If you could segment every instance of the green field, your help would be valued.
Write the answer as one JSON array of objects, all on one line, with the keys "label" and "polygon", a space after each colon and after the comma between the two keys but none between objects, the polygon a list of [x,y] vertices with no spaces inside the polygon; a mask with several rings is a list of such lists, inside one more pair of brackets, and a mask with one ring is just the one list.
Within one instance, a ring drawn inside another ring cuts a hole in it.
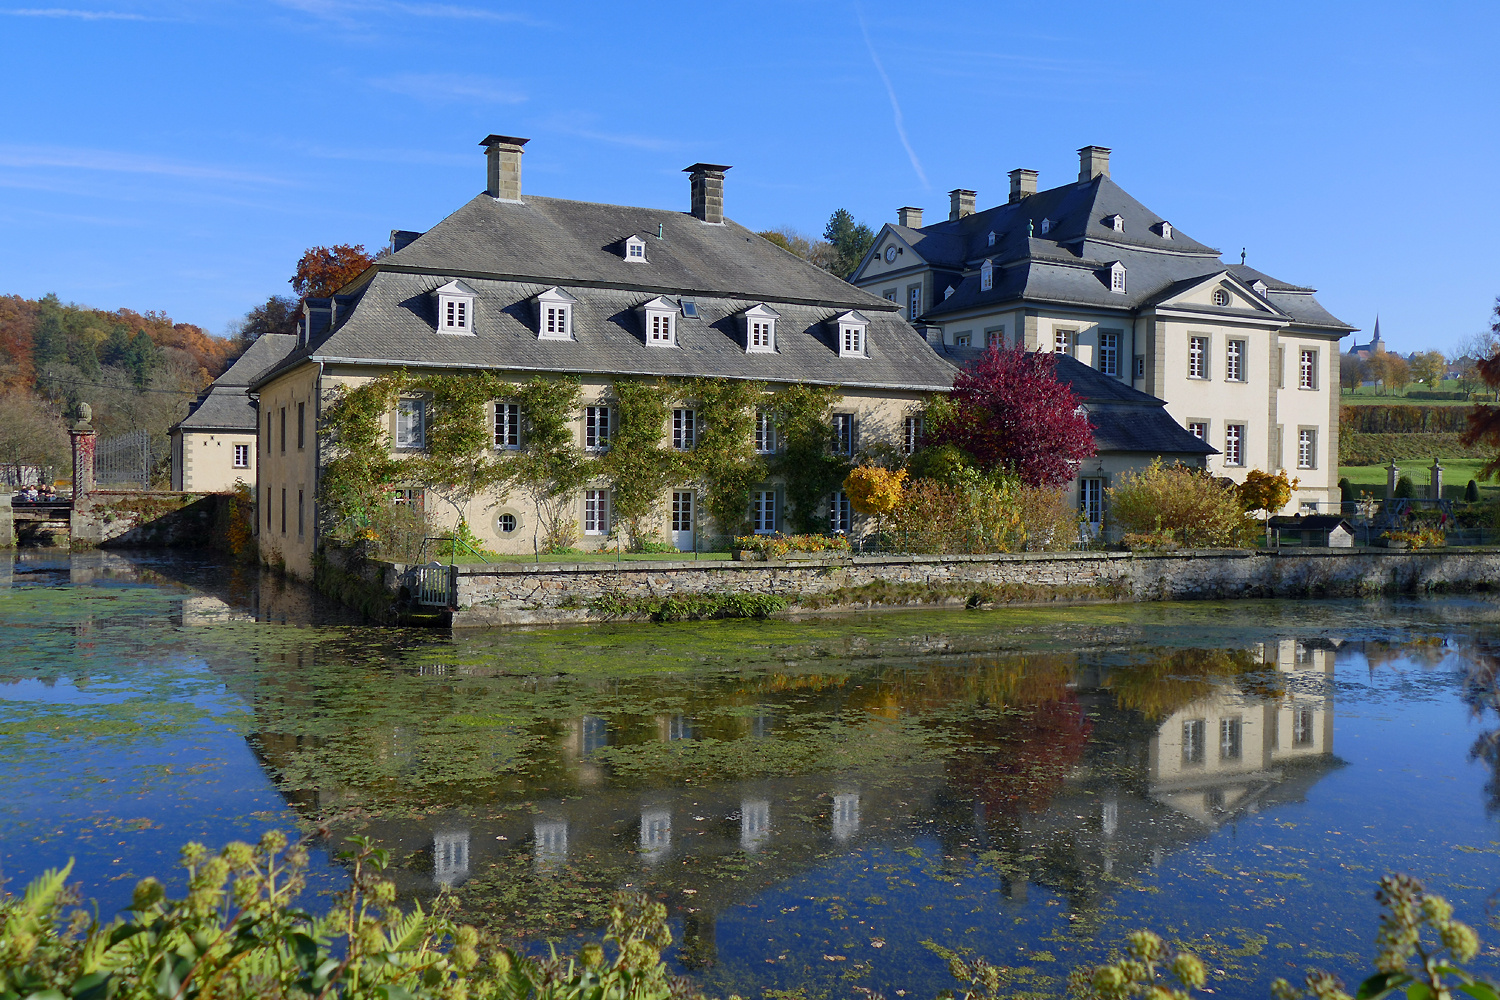
[{"label": "green field", "polygon": [[[1409,399],[1406,394],[1415,391],[1427,391],[1428,387],[1423,384],[1411,384],[1396,392],[1390,392],[1374,387],[1363,387],[1353,390],[1340,389],[1340,405],[1351,405],[1409,404],[1429,406],[1469,406],[1476,402],[1494,401],[1494,394],[1490,392],[1475,392],[1470,400],[1443,400]],[[1462,391],[1460,384],[1455,380],[1446,380],[1438,384],[1437,391],[1450,392]]]},{"label": "green field", "polygon": [[[1478,479],[1478,471],[1486,463],[1483,459],[1465,459],[1440,460],[1444,470],[1444,498],[1461,499],[1469,479]],[[1339,472],[1340,478],[1348,478],[1358,494],[1366,491],[1379,498],[1384,498],[1387,472],[1383,466],[1340,466]],[[1419,496],[1429,482],[1431,460],[1397,462],[1402,474],[1411,477]],[[1479,482],[1481,499],[1500,499],[1500,482]]]}]

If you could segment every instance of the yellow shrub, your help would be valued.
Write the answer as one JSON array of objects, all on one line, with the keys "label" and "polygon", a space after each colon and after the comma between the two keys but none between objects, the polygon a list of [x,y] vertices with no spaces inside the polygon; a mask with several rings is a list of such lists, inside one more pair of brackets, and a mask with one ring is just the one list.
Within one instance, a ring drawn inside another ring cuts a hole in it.
[{"label": "yellow shrub", "polygon": [[843,484],[843,488],[854,510],[868,516],[881,516],[891,513],[901,501],[907,474],[906,470],[893,471],[874,466],[859,466],[850,471]]}]

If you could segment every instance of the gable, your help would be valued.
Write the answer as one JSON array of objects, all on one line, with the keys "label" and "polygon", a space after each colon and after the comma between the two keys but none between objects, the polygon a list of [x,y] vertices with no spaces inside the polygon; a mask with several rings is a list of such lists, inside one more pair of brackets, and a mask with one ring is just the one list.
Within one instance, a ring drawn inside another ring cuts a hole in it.
[{"label": "gable", "polygon": [[1210,311],[1230,311],[1263,313],[1268,318],[1285,319],[1283,313],[1248,285],[1226,270],[1177,283],[1166,291],[1156,302],[1157,307],[1182,308]]},{"label": "gable", "polygon": [[[886,223],[879,232],[872,247],[851,278],[855,282],[875,281],[884,273],[902,271],[915,267],[926,267],[927,263],[914,247],[913,243],[902,236],[894,226]],[[894,250],[895,261],[887,260],[889,250]]]}]

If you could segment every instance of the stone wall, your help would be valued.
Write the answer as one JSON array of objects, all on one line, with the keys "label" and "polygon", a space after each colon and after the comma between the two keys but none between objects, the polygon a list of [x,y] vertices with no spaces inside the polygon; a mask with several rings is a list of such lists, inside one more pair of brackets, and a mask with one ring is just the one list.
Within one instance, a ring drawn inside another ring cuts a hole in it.
[{"label": "stone wall", "polygon": [[7,549],[14,548],[16,544],[16,538],[12,502],[12,494],[8,489],[0,488],[0,549]]},{"label": "stone wall", "polygon": [[[599,619],[589,606],[601,597],[622,597],[644,604],[673,597],[735,593],[770,594],[786,599],[793,610],[913,605],[979,606],[1049,602],[1190,600],[1247,597],[1331,597],[1447,589],[1483,589],[1500,582],[1500,549],[1446,549],[1413,551],[1355,550],[1203,551],[1164,553],[1101,552],[970,556],[871,556],[763,562],[698,561],[556,564],[507,564],[457,567],[454,627],[567,623]],[[407,566],[372,562],[361,576],[397,596],[407,581]]]},{"label": "stone wall", "polygon": [[215,548],[215,525],[219,518],[219,505],[232,499],[226,494],[94,490],[78,500],[72,514],[71,535],[73,548],[102,547],[136,548],[180,547]]}]

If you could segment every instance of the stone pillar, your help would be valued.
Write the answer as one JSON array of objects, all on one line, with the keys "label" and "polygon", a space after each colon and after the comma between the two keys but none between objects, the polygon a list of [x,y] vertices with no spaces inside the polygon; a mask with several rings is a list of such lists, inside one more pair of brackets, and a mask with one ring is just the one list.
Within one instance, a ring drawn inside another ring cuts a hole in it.
[{"label": "stone pillar", "polygon": [[1393,459],[1391,463],[1387,468],[1388,478],[1386,492],[1386,499],[1391,499],[1395,497],[1396,489],[1399,481],[1400,470]]},{"label": "stone pillar", "polygon": [[15,547],[16,541],[12,501],[12,494],[8,487],[0,487],[0,550],[11,549]]},{"label": "stone pillar", "polygon": [[1430,499],[1437,500],[1442,500],[1443,478],[1443,467],[1439,464],[1439,460],[1434,458],[1430,473]]},{"label": "stone pillar", "polygon": [[91,424],[91,407],[86,403],[80,403],[78,407],[78,418],[70,430],[72,441],[73,473],[73,495],[75,503],[93,491],[94,487],[94,461],[96,438],[96,433]]}]

